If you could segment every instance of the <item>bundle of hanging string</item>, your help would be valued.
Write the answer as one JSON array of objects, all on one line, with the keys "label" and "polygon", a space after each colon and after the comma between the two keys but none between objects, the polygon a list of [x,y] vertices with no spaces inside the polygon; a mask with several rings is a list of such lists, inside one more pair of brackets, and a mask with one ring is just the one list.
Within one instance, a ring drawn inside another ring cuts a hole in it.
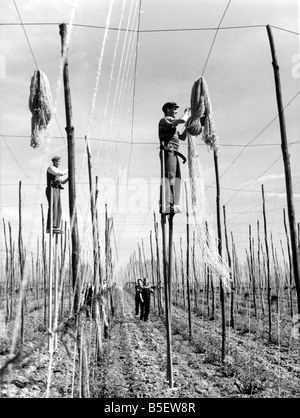
[{"label": "bundle of hanging string", "polygon": [[202,131],[202,125],[203,129],[202,137],[205,143],[212,149],[217,151],[219,147],[215,126],[212,119],[211,112],[211,105],[208,93],[208,89],[204,79],[201,77],[194,83],[191,94],[191,117],[186,124],[188,132],[188,163],[190,183],[191,203],[194,221],[196,237],[200,250],[202,262],[204,266],[209,267],[211,271],[215,273],[215,278],[221,278],[225,285],[229,286],[230,275],[228,266],[220,256],[218,252],[217,240],[212,225],[212,218],[206,197],[204,182],[199,156],[197,150],[195,139]]},{"label": "bundle of hanging string", "polygon": [[212,111],[207,84],[203,77],[201,77],[195,81],[191,93],[191,115],[186,124],[186,128],[189,134],[195,136],[199,136],[202,132],[202,140],[212,149],[218,151],[219,147],[218,137],[217,136],[214,122],[212,116]]},{"label": "bundle of hanging string", "polygon": [[53,110],[52,109],[52,99],[49,82],[47,76],[40,70],[36,69],[31,80],[29,102],[29,108],[32,114],[31,123],[31,141],[30,145],[34,148],[38,147],[42,144],[43,140],[43,132],[47,127],[51,119]]}]

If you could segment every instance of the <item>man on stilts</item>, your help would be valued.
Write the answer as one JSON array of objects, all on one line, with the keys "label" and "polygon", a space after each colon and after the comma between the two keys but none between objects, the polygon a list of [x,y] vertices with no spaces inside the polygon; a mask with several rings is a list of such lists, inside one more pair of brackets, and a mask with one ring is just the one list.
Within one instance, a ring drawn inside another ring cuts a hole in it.
[{"label": "man on stilts", "polygon": [[63,177],[68,173],[68,169],[64,170],[59,169],[61,157],[55,155],[52,159],[53,164],[48,167],[47,172],[47,181],[46,194],[48,202],[47,230],[46,231],[48,234],[50,231],[50,210],[51,190],[52,187],[52,203],[53,225],[53,233],[62,233],[60,228],[62,211],[61,204],[60,190],[65,188],[61,186],[68,181],[68,177]]},{"label": "man on stilts", "polygon": [[[184,123],[189,119],[189,108],[185,109],[184,115],[179,119],[176,118],[177,110],[179,106],[174,102],[168,102],[163,105],[162,110],[165,116],[159,121],[158,132],[160,143],[161,176],[160,197],[160,205],[162,236],[163,258],[163,271],[164,281],[165,303],[166,326],[167,336],[167,379],[169,383],[169,387],[173,388],[173,374],[171,340],[171,308],[172,304],[171,300],[172,288],[172,259],[173,237],[173,218],[175,214],[182,212],[179,206],[181,183],[181,172],[178,157],[181,157],[185,163],[186,158],[178,152],[179,144],[179,140],[186,140],[187,132],[185,128],[181,133],[177,130],[177,125]],[[167,247],[165,226],[167,215],[169,219],[169,253],[167,259]]]},{"label": "man on stilts", "polygon": [[[189,117],[189,108],[185,109],[184,115],[180,118],[176,118],[177,110],[180,107],[174,102],[168,102],[163,105],[162,110],[164,113],[164,117],[159,121],[158,132],[161,146],[160,159],[162,158],[162,154],[164,154],[164,173],[162,173],[162,180],[164,183],[164,196],[162,196],[163,191],[161,186],[160,207],[160,212],[168,214],[171,213],[180,213],[181,211],[179,206],[181,183],[181,172],[178,157],[182,158],[185,164],[186,159],[182,154],[178,152],[179,144],[180,140],[185,141],[187,134],[186,128],[181,132],[178,131],[177,126],[187,121]],[[163,202],[165,203],[165,207],[163,207]]]}]

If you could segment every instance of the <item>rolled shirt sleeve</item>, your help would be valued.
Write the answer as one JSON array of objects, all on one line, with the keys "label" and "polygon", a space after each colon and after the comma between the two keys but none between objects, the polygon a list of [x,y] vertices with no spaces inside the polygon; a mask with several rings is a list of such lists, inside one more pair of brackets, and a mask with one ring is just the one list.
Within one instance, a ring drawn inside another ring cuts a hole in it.
[{"label": "rolled shirt sleeve", "polygon": [[48,172],[53,175],[57,177],[60,177],[66,175],[68,171],[68,169],[62,170],[61,170],[58,168],[54,166],[50,166],[48,169]]}]

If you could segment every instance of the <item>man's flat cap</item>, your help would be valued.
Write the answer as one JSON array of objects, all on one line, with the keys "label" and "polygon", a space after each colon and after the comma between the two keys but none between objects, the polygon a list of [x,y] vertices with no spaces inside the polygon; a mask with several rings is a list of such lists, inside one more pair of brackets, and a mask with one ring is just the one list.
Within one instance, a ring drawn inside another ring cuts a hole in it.
[{"label": "man's flat cap", "polygon": [[179,108],[179,107],[176,102],[169,102],[165,103],[162,107],[162,111],[165,113],[167,112],[165,111],[169,108],[170,108],[174,107]]}]

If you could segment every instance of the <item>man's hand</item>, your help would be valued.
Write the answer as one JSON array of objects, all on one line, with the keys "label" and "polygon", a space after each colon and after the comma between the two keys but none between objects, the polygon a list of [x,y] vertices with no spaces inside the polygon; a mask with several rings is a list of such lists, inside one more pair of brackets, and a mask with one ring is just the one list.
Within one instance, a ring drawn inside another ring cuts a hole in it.
[{"label": "man's hand", "polygon": [[184,113],[182,117],[180,118],[183,119],[186,123],[187,121],[190,117],[191,116],[191,112],[189,107],[187,107],[184,111]]}]

